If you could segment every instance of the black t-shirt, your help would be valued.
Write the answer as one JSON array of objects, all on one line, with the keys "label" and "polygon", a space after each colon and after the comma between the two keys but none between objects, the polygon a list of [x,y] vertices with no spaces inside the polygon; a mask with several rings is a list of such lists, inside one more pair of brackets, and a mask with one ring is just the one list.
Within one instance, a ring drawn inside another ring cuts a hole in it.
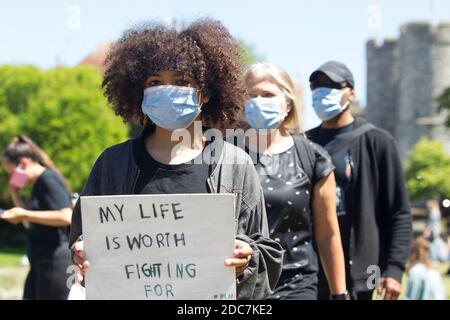
[{"label": "black t-shirt", "polygon": [[[33,186],[32,193],[27,206],[28,209],[34,211],[48,211],[59,210],[71,207],[70,193],[65,186],[63,181],[57,173],[50,169],[46,169],[36,181]],[[28,231],[28,246],[27,251],[28,257],[32,262],[36,260],[52,258],[57,249],[62,246],[67,247],[68,243],[69,227],[52,227],[34,223],[30,223]]]},{"label": "black t-shirt", "polygon": [[283,271],[277,286],[286,285],[296,281],[303,274],[317,273],[318,269],[317,262],[317,256],[312,244],[313,236],[313,221],[311,206],[311,202],[314,185],[323,178],[331,173],[334,168],[330,159],[324,150],[316,144],[308,144],[313,150],[315,157],[313,177],[309,178],[303,169],[295,146],[280,154],[266,155],[259,155],[256,169],[259,175],[264,193],[267,214],[270,233],[270,237],[280,243],[285,251],[283,265]]},{"label": "black t-shirt", "polygon": [[[348,257],[348,248],[350,241],[350,234],[352,219],[348,210],[346,210],[346,199],[352,176],[353,161],[349,152],[349,146],[345,146],[335,154],[332,158],[334,164],[336,168],[335,170],[336,184],[336,200],[337,212],[343,246],[345,256]],[[325,146],[335,140],[338,135],[352,131],[354,126],[353,123],[344,127],[335,129],[326,129],[320,126],[315,142],[322,146]]]},{"label": "black t-shirt", "polygon": [[198,193],[208,193],[207,180],[211,170],[210,165],[203,161],[205,152],[208,152],[207,144],[201,153],[193,160],[186,163],[175,165],[164,164],[157,161],[149,154],[143,141],[140,147],[138,165],[140,172],[134,192],[136,194],[175,194]]}]

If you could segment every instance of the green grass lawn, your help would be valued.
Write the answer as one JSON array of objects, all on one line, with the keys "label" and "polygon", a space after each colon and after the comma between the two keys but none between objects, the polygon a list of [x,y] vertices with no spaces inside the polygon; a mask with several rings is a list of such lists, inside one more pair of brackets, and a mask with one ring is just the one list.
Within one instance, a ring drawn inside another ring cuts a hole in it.
[{"label": "green grass lawn", "polygon": [[24,256],[25,252],[25,249],[17,248],[6,248],[0,247],[0,268],[19,267],[20,265],[20,259]]},{"label": "green grass lawn", "polygon": [[446,274],[449,268],[449,263],[442,263],[437,266],[443,278],[446,289],[447,296],[447,300],[450,300],[450,276]]},{"label": "green grass lawn", "polygon": [[29,269],[29,266],[22,266],[20,262],[25,253],[25,249],[23,248],[0,247],[0,300],[5,299],[21,299],[25,279]]}]

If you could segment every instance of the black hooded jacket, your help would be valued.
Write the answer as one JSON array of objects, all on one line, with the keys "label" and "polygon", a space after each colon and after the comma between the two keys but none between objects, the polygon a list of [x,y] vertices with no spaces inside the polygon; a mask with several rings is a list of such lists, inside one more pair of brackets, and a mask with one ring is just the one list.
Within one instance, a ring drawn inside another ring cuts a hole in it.
[{"label": "black hooded jacket", "polygon": [[[349,145],[349,151],[354,163],[350,188],[346,195],[346,210],[350,212],[352,219],[349,244],[349,260],[350,278],[354,289],[358,291],[366,291],[370,289],[367,285],[367,280],[373,273],[373,266],[379,266],[382,276],[391,277],[400,281],[409,256],[412,237],[412,222],[408,196],[403,175],[403,171],[394,138],[386,132],[376,127],[355,138]],[[320,128],[319,126],[307,132],[307,137],[316,143]],[[354,123],[354,130],[363,125],[365,121],[357,118]]]}]

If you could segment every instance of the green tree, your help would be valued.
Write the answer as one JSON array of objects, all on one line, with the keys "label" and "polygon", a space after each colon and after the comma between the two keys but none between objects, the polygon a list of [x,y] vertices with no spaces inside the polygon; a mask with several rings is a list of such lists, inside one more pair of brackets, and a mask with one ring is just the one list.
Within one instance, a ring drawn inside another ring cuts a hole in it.
[{"label": "green tree", "polygon": [[242,40],[238,40],[239,44],[240,45],[243,52],[243,58],[245,63],[249,65],[254,63],[260,61],[264,60],[266,58],[264,56],[257,53],[255,48],[254,46],[249,44]]},{"label": "green tree", "polygon": [[450,155],[447,154],[442,143],[438,141],[430,140],[423,137],[415,146],[409,155],[406,165],[406,170],[407,186],[412,200],[425,200],[433,198],[446,198],[450,196]]},{"label": "green tree", "polygon": [[[46,151],[68,180],[74,191],[80,192],[94,162],[99,155],[106,147],[125,140],[128,135],[128,128],[119,117],[115,116],[101,90],[102,75],[94,68],[83,66],[72,68],[59,68],[46,71],[30,66],[1,66],[0,71],[0,153],[13,137],[24,132]],[[8,200],[7,174],[1,169],[0,180],[0,203],[6,204]]]}]

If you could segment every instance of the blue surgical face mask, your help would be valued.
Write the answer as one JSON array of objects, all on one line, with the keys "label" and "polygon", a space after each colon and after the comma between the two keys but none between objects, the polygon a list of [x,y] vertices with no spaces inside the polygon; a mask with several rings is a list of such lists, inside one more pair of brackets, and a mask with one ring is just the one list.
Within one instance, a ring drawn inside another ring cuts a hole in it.
[{"label": "blue surgical face mask", "polygon": [[349,101],[343,106],[341,105],[341,101],[345,91],[337,89],[327,88],[319,88],[312,91],[313,107],[316,114],[322,121],[326,121],[331,119],[335,117],[341,113],[346,109],[350,102]]},{"label": "blue surgical face mask", "polygon": [[279,97],[267,98],[258,97],[248,100],[245,106],[245,117],[246,121],[252,128],[257,129],[273,129],[278,128],[288,114],[282,114],[281,111],[282,106],[285,100]]},{"label": "blue surgical face mask", "polygon": [[171,131],[188,127],[198,116],[201,111],[198,104],[198,100],[197,89],[189,87],[185,87],[166,85],[162,85],[160,86],[150,87],[144,90],[144,95],[142,103],[142,110],[157,126]]}]

